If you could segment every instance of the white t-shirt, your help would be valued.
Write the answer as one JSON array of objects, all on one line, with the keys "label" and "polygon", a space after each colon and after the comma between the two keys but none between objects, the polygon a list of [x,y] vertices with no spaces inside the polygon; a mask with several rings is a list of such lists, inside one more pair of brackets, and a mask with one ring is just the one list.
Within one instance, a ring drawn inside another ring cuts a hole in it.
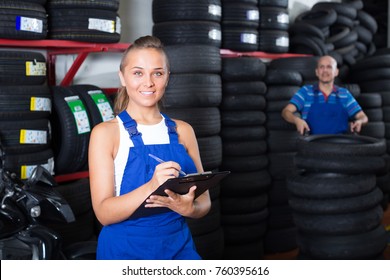
[{"label": "white t-shirt", "polygon": [[[121,119],[117,116],[118,123],[120,132],[120,141],[118,151],[114,161],[115,190],[116,195],[119,196],[120,192],[120,188],[124,171],[126,166],[129,155],[129,149],[134,146],[128,132],[125,128]],[[169,138],[168,129],[165,123],[165,117],[158,124],[152,125],[146,125],[138,124],[137,129],[142,135],[142,139],[145,145],[164,144],[169,144]]]}]

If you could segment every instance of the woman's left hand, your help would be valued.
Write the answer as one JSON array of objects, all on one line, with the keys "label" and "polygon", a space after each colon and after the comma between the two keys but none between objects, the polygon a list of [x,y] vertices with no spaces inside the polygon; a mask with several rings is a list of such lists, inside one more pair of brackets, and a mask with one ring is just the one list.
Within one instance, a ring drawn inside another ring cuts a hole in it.
[{"label": "woman's left hand", "polygon": [[145,207],[151,208],[158,207],[166,207],[179,214],[183,216],[190,216],[193,211],[194,207],[194,203],[196,186],[192,186],[187,194],[181,195],[169,190],[165,190],[165,192],[168,196],[153,195],[149,197],[146,201]]}]

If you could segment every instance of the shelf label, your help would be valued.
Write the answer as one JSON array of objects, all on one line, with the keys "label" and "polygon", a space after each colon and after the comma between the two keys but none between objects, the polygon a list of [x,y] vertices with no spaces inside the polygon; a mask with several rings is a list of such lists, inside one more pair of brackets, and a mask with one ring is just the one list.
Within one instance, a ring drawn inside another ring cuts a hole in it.
[{"label": "shelf label", "polygon": [[46,111],[51,112],[51,109],[52,107],[50,98],[36,97],[31,97],[30,102],[30,111]]},{"label": "shelf label", "polygon": [[117,34],[121,34],[121,22],[120,17],[117,16],[116,19],[116,26],[115,31]]},{"label": "shelf label", "polygon": [[242,33],[241,36],[241,42],[249,44],[255,44],[259,43],[257,41],[257,35],[255,34],[246,33]]},{"label": "shelf label", "polygon": [[21,16],[16,16],[16,30],[32,32],[38,33],[42,33],[43,31],[43,24],[42,20],[34,18],[23,17]]},{"label": "shelf label", "polygon": [[114,119],[114,113],[112,108],[109,102],[108,101],[107,96],[100,90],[90,90],[92,91],[88,91],[88,93],[97,107],[99,111],[102,118],[103,122],[109,120]]},{"label": "shelf label", "polygon": [[[23,165],[22,164],[20,172],[22,174],[20,175],[21,179],[28,179],[31,175],[34,170],[37,166],[38,165]],[[54,175],[54,159],[53,157],[48,159],[47,163],[42,164],[38,164],[40,165],[49,171],[51,175]]]},{"label": "shelf label", "polygon": [[88,29],[95,30],[103,31],[104,32],[113,33],[116,31],[115,26],[115,21],[111,20],[100,19],[94,18],[89,18],[88,21],[89,19]]},{"label": "shelf label", "polygon": [[222,40],[222,37],[221,30],[215,29],[213,29],[209,31],[208,36],[209,38],[213,40],[220,41]]},{"label": "shelf label", "polygon": [[250,10],[248,11],[247,12],[247,20],[254,21],[259,20],[259,11],[257,10]]},{"label": "shelf label", "polygon": [[277,22],[285,24],[288,24],[289,22],[289,15],[286,13],[281,13],[283,14],[279,14],[277,17]]},{"label": "shelf label", "polygon": [[68,97],[65,97],[64,100],[66,101],[74,116],[76,125],[77,126],[78,134],[82,134],[85,133],[90,132],[91,128],[90,129],[90,124],[86,109],[83,103],[79,98],[78,96],[72,96]]},{"label": "shelf label", "polygon": [[222,16],[222,9],[220,5],[209,5],[208,9],[208,13],[215,16]]},{"label": "shelf label", "polygon": [[20,144],[47,144],[47,133],[46,131],[38,130],[31,130],[21,129],[20,132],[20,141],[19,139]]},{"label": "shelf label", "polygon": [[277,46],[288,47],[289,45],[289,38],[284,36],[285,37],[280,37],[276,39],[276,44]]},{"label": "shelf label", "polygon": [[46,63],[42,62],[32,61],[26,61],[26,76],[46,76]]}]

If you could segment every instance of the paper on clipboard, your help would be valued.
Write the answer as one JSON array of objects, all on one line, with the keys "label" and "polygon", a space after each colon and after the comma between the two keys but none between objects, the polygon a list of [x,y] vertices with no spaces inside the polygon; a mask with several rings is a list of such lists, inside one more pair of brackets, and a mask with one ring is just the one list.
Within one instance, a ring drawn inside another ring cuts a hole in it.
[{"label": "paper on clipboard", "polygon": [[[164,190],[168,189],[179,194],[186,194],[192,186],[196,185],[198,187],[195,191],[195,199],[204,192],[209,189],[219,184],[219,182],[229,174],[230,174],[230,171],[219,171],[217,172],[205,172],[201,173],[189,174],[183,177],[179,177],[170,179],[160,186],[152,193],[149,195],[158,195],[167,196]],[[165,207],[149,208],[145,208],[146,201],[144,201],[130,217],[132,219],[171,211],[170,209]]]}]

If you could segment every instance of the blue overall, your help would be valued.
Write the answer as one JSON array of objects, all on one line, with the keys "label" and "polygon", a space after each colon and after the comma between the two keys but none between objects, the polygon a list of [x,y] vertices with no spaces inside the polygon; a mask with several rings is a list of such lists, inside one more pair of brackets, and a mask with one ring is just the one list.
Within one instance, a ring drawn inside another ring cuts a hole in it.
[{"label": "blue overall", "polygon": [[319,102],[319,93],[315,94],[313,102],[308,113],[306,121],[310,128],[310,134],[342,134],[347,132],[349,127],[349,118],[348,113],[346,109],[342,104],[339,97],[336,96],[336,103],[330,103],[326,101],[323,103]]},{"label": "blue overall", "polygon": [[[200,259],[195,247],[190,231],[184,217],[173,211],[134,219],[130,218],[119,223],[109,225],[102,228],[98,241],[97,255],[97,259],[143,259],[150,260],[155,259],[159,260],[176,259]],[[142,185],[151,179],[155,168],[158,162],[148,156],[149,152],[166,161],[174,161],[180,164],[183,171],[189,173],[197,172],[193,161],[186,151],[183,145],[178,142],[178,136],[176,130],[176,123],[164,115],[170,141],[169,144],[144,145],[141,135],[137,129],[137,124],[125,110],[119,115],[134,145],[130,150],[121,185],[120,195],[128,193]]]}]

